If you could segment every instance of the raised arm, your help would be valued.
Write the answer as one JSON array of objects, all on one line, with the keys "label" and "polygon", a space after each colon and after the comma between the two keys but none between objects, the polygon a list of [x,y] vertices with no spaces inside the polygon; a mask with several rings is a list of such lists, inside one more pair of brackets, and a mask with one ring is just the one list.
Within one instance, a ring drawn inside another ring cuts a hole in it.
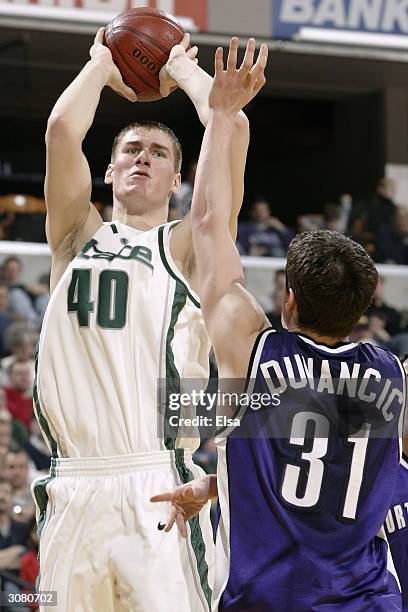
[{"label": "raised arm", "polygon": [[131,101],[136,101],[136,96],[133,91],[124,85],[119,72],[114,63],[109,49],[102,44],[104,29],[98,31],[90,51],[91,59],[60,97],[53,108],[48,121],[46,136],[47,157],[46,162],[45,195],[47,211],[46,229],[48,242],[54,255],[68,242],[72,244],[74,237],[81,232],[86,222],[90,225],[90,232],[94,231],[103,222],[96,210],[90,203],[91,191],[91,176],[88,163],[82,151],[82,143],[93,121],[103,87],[107,85]]},{"label": "raised arm", "polygon": [[[186,93],[193,103],[202,124],[206,128],[210,114],[209,97],[214,79],[186,55],[181,47],[177,46],[172,49],[169,60],[166,65],[166,71],[173,79],[169,82],[163,79],[164,85],[161,90],[165,96],[170,90],[170,84],[175,83]],[[232,144],[229,154],[230,176],[232,193],[231,206],[229,216],[229,227],[231,235],[235,241],[237,234],[237,220],[242,205],[244,192],[244,173],[249,142],[249,123],[245,114],[241,111],[234,116],[233,123]],[[181,260],[186,259],[192,250],[191,227],[191,217],[189,213],[176,228],[175,235],[179,234],[176,257]]]},{"label": "raised arm", "polygon": [[269,324],[261,308],[242,285],[243,273],[240,257],[230,234],[229,225],[232,202],[231,169],[229,161],[233,144],[234,124],[236,115],[259,91],[265,83],[264,71],[267,59],[267,47],[263,44],[254,66],[255,39],[249,39],[241,68],[236,68],[238,39],[233,37],[230,45],[226,72],[223,68],[223,52],[221,48],[217,49],[215,60],[215,76],[209,99],[209,120],[206,129],[199,159],[192,205],[192,223],[193,241],[196,260],[199,291],[204,319],[212,341],[222,377],[245,377],[250,354],[256,335]]}]

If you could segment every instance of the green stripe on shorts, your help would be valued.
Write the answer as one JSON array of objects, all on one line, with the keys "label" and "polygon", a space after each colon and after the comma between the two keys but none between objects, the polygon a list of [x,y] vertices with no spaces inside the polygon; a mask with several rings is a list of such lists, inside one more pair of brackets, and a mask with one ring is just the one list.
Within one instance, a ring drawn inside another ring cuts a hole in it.
[{"label": "green stripe on shorts", "polygon": [[53,455],[57,455],[57,444],[51,434],[48,423],[45,417],[42,412],[38,392],[38,385],[37,381],[38,375],[38,342],[35,351],[35,376],[33,390],[33,397],[35,409],[36,416],[39,423],[41,429],[48,441]]},{"label": "green stripe on shorts", "polygon": [[[205,557],[206,548],[201,529],[198,515],[189,520],[189,522],[191,533],[191,542],[197,565],[197,569],[200,579],[201,586],[206,600],[210,611],[211,605],[212,592],[208,582],[208,566]],[[184,449],[175,449],[175,460],[176,468],[181,479],[184,485],[194,479],[192,472],[187,467],[184,460]]]}]

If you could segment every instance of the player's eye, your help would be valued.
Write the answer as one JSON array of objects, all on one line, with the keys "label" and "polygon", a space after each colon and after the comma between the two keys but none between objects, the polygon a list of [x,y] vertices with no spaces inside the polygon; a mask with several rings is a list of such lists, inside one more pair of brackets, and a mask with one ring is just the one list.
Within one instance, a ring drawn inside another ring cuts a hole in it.
[{"label": "player's eye", "polygon": [[131,147],[128,149],[128,153],[134,154],[138,154],[141,150],[140,148],[136,147]]},{"label": "player's eye", "polygon": [[153,155],[160,158],[165,158],[165,155],[163,151],[153,151],[152,155]]}]

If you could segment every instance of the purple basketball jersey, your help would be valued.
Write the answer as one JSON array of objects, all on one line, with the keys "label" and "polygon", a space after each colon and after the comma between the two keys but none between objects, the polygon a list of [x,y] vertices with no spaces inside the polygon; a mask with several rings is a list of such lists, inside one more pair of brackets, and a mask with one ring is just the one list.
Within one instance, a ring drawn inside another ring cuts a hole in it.
[{"label": "purple basketball jersey", "polygon": [[264,393],[279,397],[279,406],[275,402],[265,409],[245,408],[240,424],[219,446],[219,489],[221,513],[217,536],[218,556],[221,560],[215,591],[220,611],[237,612],[304,612],[314,610],[324,612],[401,611],[401,595],[397,581],[387,565],[388,546],[384,534],[383,523],[391,504],[401,453],[402,408],[405,404],[405,378],[398,360],[386,350],[367,344],[341,343],[334,348],[318,344],[306,336],[285,331],[266,330],[259,337],[253,351],[249,372],[248,392],[257,397]]},{"label": "purple basketball jersey", "polygon": [[401,586],[404,612],[408,612],[408,457],[403,455],[398,472],[397,481],[391,505],[385,521],[385,527],[392,556]]}]

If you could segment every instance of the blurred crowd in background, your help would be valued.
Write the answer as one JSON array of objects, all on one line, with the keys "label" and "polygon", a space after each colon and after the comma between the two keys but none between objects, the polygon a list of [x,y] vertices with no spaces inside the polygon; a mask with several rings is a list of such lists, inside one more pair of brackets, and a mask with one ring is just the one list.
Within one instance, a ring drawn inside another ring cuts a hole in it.
[{"label": "blurred crowd in background", "polygon": [[[251,203],[247,212],[248,219],[240,218],[238,229],[238,247],[241,255],[275,257],[285,257],[290,241],[297,232],[319,229],[333,230],[346,234],[364,246],[376,263],[408,264],[408,207],[395,204],[394,200],[396,188],[395,181],[388,178],[382,178],[378,183],[372,196],[360,201],[349,194],[342,194],[336,201],[326,203],[320,213],[299,215],[293,228],[285,225],[279,217],[278,209],[284,209],[284,203],[277,206],[262,196]],[[182,218],[190,209],[197,162],[191,162],[185,180],[179,193],[172,198],[170,213],[172,219]]]},{"label": "blurred crowd in background", "polygon": [[[388,178],[381,178],[375,188],[372,195],[364,199],[357,199],[350,194],[341,194],[336,201],[326,203],[319,213],[298,215],[294,226],[289,227],[279,217],[279,212],[285,209],[285,203],[279,202],[279,206],[261,195],[246,207],[239,220],[238,245],[241,254],[253,256],[285,257],[289,243],[296,232],[318,229],[328,229],[344,233],[363,245],[376,263],[408,264],[408,207],[395,203],[395,180]],[[13,205],[4,213],[2,209],[0,202],[0,238],[7,240],[17,240],[36,242],[45,242],[45,206],[42,200],[31,198],[31,214],[24,213],[21,206],[21,214],[13,214]],[[193,160],[188,166],[180,191],[171,198],[169,220],[180,219],[190,210],[197,162]],[[111,221],[112,206],[95,203],[105,221]],[[29,200],[30,196],[4,196],[10,198],[14,198],[19,207],[18,198]]]}]

